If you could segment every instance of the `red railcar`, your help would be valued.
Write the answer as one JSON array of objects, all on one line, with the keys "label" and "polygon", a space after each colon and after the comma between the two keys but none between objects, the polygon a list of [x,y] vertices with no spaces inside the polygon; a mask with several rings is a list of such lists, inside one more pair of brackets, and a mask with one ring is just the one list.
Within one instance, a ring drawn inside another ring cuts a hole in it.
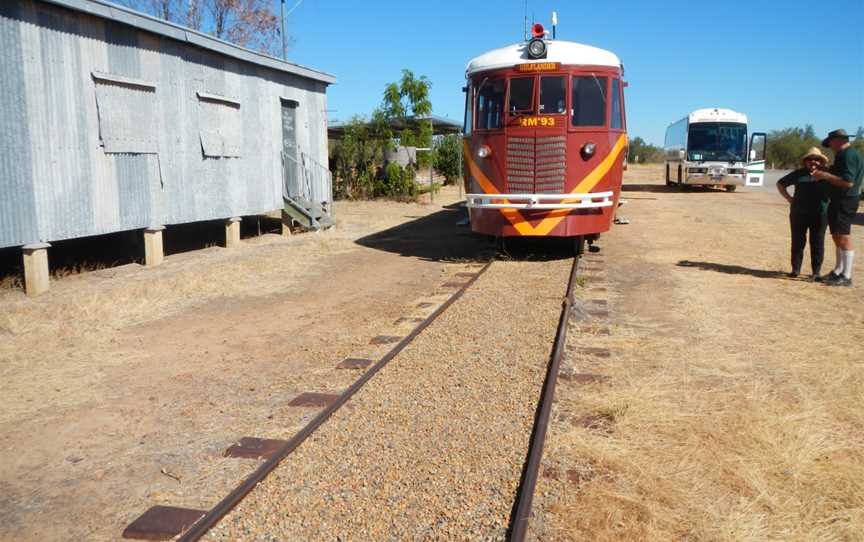
[{"label": "red railcar", "polygon": [[532,40],[486,53],[472,60],[467,67],[466,108],[464,150],[465,187],[472,231],[498,237],[519,236],[595,237],[609,229],[617,208],[626,156],[627,140],[624,95],[623,67],[617,56],[611,52],[577,43],[548,39],[541,25],[534,25]]}]

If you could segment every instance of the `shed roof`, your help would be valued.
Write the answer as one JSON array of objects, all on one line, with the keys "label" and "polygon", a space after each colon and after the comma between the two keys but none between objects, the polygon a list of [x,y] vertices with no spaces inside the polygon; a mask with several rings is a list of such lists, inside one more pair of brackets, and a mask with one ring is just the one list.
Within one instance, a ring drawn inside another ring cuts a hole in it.
[{"label": "shed roof", "polygon": [[102,0],[40,0],[105,19],[111,20],[183,42],[227,56],[276,70],[329,84],[336,83],[336,78],[331,74],[289,62],[224,41],[199,31],[147,15],[125,7]]},{"label": "shed roof", "polygon": [[[433,135],[456,134],[462,132],[463,127],[461,122],[457,122],[440,116],[431,115],[417,118],[418,121],[427,121],[431,119],[433,130]],[[340,139],[344,136],[345,128],[348,123],[340,123],[339,122],[328,125],[328,137],[331,139]],[[390,128],[397,132],[404,129],[406,124],[395,118],[390,124]],[[408,118],[413,120],[413,117]]]}]

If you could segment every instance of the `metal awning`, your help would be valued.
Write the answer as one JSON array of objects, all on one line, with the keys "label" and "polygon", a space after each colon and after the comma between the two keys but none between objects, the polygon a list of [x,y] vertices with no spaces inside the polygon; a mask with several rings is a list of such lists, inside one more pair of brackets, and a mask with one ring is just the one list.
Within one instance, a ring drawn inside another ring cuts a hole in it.
[{"label": "metal awning", "polygon": [[[457,134],[462,133],[462,123],[451,120],[447,118],[432,115],[430,116],[419,117],[415,120],[428,122],[431,118],[433,130],[433,135],[438,135]],[[338,122],[328,126],[328,139],[340,139],[344,137],[345,123]],[[398,132],[406,128],[406,123],[398,119],[394,119],[390,124],[391,131]],[[409,120],[414,120],[414,117],[409,117]]]}]

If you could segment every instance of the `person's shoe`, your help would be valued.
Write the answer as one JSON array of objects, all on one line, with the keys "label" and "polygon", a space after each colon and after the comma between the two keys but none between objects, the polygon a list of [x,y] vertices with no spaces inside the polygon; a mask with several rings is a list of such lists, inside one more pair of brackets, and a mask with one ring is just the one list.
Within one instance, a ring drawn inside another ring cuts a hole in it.
[{"label": "person's shoe", "polygon": [[823,277],[817,273],[812,274],[810,281],[819,283],[823,282]]},{"label": "person's shoe", "polygon": [[852,287],[852,280],[843,276],[839,276],[837,279],[829,282],[824,283],[828,286]]},{"label": "person's shoe", "polygon": [[787,274],[787,277],[792,278],[796,278],[799,276],[799,272],[793,270]]},{"label": "person's shoe", "polygon": [[822,277],[821,276],[823,282],[827,284],[837,280],[841,276],[836,274],[832,271]]}]

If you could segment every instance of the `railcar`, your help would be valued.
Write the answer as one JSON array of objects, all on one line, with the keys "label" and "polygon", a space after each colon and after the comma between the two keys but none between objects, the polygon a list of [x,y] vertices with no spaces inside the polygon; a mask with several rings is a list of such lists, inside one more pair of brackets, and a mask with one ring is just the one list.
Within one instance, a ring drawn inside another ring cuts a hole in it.
[{"label": "railcar", "polygon": [[471,227],[474,232],[498,237],[533,236],[571,237],[591,240],[610,228],[618,205],[628,142],[624,98],[624,68],[618,57],[612,52],[582,44],[554,39],[539,23],[531,28],[532,39],[480,55],[469,62],[466,72],[466,100],[463,148],[465,189]]}]

